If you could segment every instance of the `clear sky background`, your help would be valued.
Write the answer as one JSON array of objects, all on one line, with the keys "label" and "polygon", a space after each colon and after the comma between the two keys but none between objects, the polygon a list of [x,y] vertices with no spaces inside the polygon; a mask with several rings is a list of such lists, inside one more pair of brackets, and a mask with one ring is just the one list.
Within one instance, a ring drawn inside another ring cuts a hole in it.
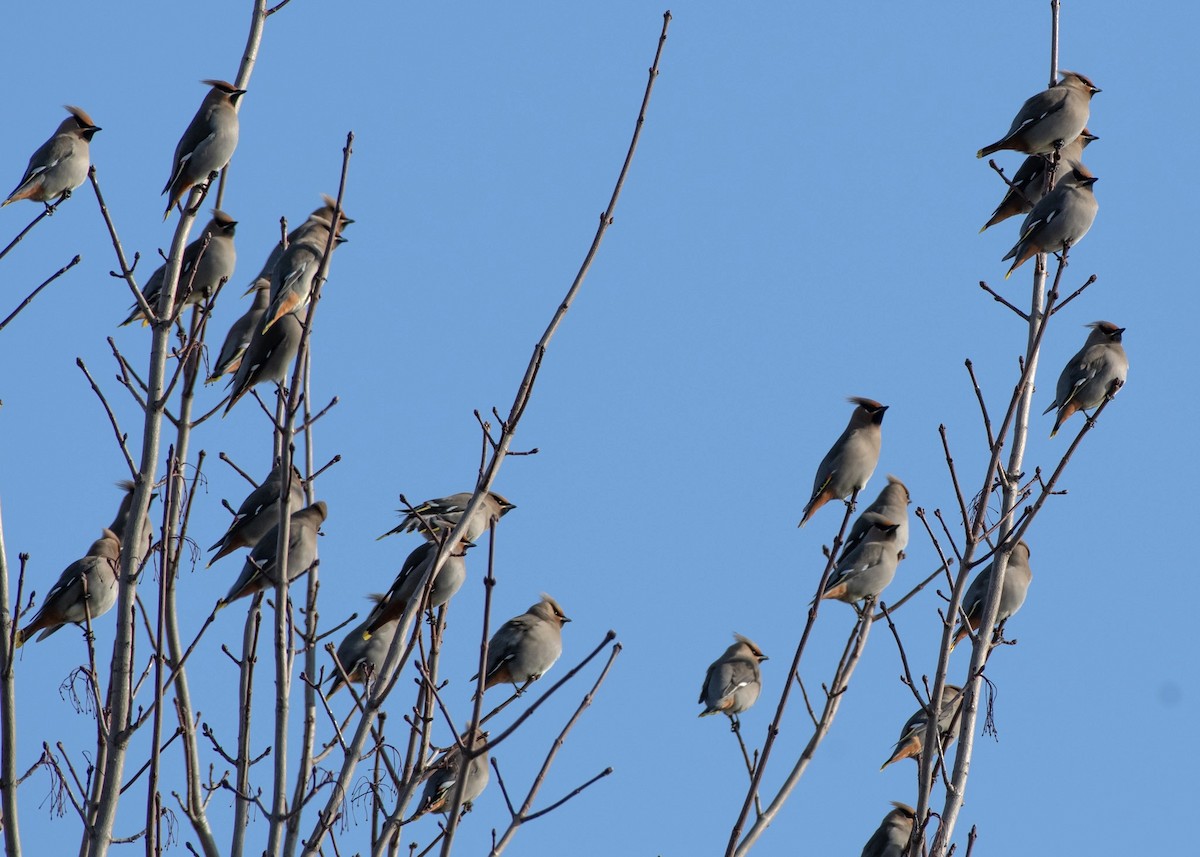
[{"label": "clear sky background", "polygon": [[[717,854],[744,797],[745,768],[723,718],[696,719],[703,671],[740,631],[767,651],[764,699],[742,719],[747,739],[760,744],[840,515],[830,507],[796,530],[817,463],[850,417],[849,394],[890,404],[872,498],[890,471],[907,481],[916,508],[956,508],[936,428],[944,422],[968,491],[977,491],[986,459],[980,417],[962,361],[972,359],[994,412],[1012,391],[1026,328],[976,286],[981,278],[1024,306],[1033,265],[1002,281],[1018,220],[977,235],[1005,188],[974,151],[1002,135],[1022,101],[1047,84],[1049,37],[1047,2],[961,4],[689,4],[677,8],[644,135],[620,207],[583,292],[552,345],[515,445],[541,453],[506,461],[496,487],[519,506],[499,528],[496,620],[520,613],[546,590],[573,616],[558,673],[615,628],[624,646],[615,670],[559,757],[543,793],[548,802],[611,764],[615,775],[518,834],[514,854]],[[507,411],[533,345],[574,275],[612,188],[635,118],[664,8],[648,4],[296,3],[270,19],[242,114],[224,207],[238,220],[239,265],[211,323],[216,341],[247,306],[238,298],[277,237],[281,214],[296,224],[336,187],[345,132],[357,134],[345,205],[353,219],[316,317],[313,400],[341,402],[317,427],[317,459],[344,457],[317,485],[330,510],[321,544],[322,622],[338,623],[390,582],[416,538],[373,539],[394,525],[399,492],[414,500],[470,489],[481,447],[472,409]],[[993,657],[998,739],[979,739],[958,837],[979,826],[975,855],[1168,853],[1190,848],[1198,793],[1192,501],[1196,477],[1195,318],[1195,174],[1185,155],[1198,130],[1194,106],[1196,4],[1172,0],[1147,7],[1113,1],[1064,4],[1061,64],[1096,81],[1087,163],[1099,177],[1097,224],[1071,257],[1067,289],[1097,273],[1099,282],[1051,323],[1035,398],[1039,414],[1095,318],[1124,325],[1132,373],[1029,536],[1034,577],[1027,604],[1008,629],[1020,642]],[[135,439],[141,416],[117,384],[106,337],[144,367],[148,331],[117,327],[132,303],[87,185],[0,263],[2,313],[77,252],[84,259],[0,334],[0,490],[9,563],[30,552],[29,585],[42,593],[112,517],[125,467],[104,414],[74,362],[83,357]],[[159,222],[172,149],[205,93],[199,78],[234,78],[247,32],[249,2],[13,5],[5,10],[7,86],[0,166],[6,192],[72,103],[85,107],[100,126],[92,156],[126,249],[143,253],[143,279],[176,226]],[[756,854],[857,854],[893,800],[916,801],[912,764],[877,771],[914,705],[890,634],[877,627],[833,731]],[[94,743],[91,719],[72,710],[58,686],[86,654],[73,629],[19,653],[20,769],[49,741],[65,740],[78,768]],[[209,455],[191,531],[204,548],[219,536],[247,485],[215,456],[222,450],[260,477],[270,465],[270,426],[250,401],[193,436]],[[202,716],[232,745],[237,670],[217,647],[240,639],[240,609],[222,613],[190,675]],[[452,604],[447,693],[464,721],[482,604],[481,557],[471,557],[469,582]],[[576,684],[497,754],[513,792],[526,782],[586,685]],[[30,854],[79,832],[75,817],[51,817],[46,774],[22,786],[22,828]],[[930,589],[897,616],[914,670],[932,672],[940,601]],[[823,608],[804,672],[811,687],[828,678],[853,616],[836,602]],[[187,569],[180,589],[197,625],[240,567],[233,556],[206,571]],[[508,816],[493,782],[459,832],[461,854],[479,853]],[[1054,467],[1080,422],[1050,441],[1051,416],[1036,418],[1025,469]],[[808,736],[806,714],[793,705],[765,781],[774,785]],[[914,517],[913,539],[889,595],[895,598],[937,565]],[[7,243],[37,211],[29,202],[0,211],[0,235]],[[209,814],[227,846],[231,800],[216,795]],[[117,834],[142,829],[144,805],[128,804]],[[269,743],[270,699],[256,711],[257,750]],[[112,615],[96,622],[101,652],[111,650]],[[342,833],[342,854],[366,841],[362,828]],[[426,818],[404,834],[425,842],[436,826]],[[199,398],[206,410],[223,394],[210,386]],[[1022,156],[996,156],[1011,172]]]}]

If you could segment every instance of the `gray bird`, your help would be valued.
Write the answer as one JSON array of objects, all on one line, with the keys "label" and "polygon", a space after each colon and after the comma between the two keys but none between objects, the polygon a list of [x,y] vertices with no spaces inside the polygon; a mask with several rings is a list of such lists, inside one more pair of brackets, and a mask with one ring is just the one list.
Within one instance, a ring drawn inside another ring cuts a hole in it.
[{"label": "gray bird", "polygon": [[1121,341],[1125,328],[1120,328],[1108,321],[1097,321],[1086,326],[1092,328],[1081,350],[1068,361],[1058,379],[1055,399],[1044,412],[1044,415],[1057,408],[1058,412],[1051,435],[1055,435],[1065,420],[1075,413],[1097,407],[1103,402],[1114,381],[1126,382],[1129,362]]},{"label": "gray bird", "polygon": [[861,857],[904,857],[911,837],[915,819],[915,809],[900,802],[891,802],[895,808],[885,816],[879,827],[865,845],[861,853]]},{"label": "gray bird", "polygon": [[[270,299],[262,328],[265,332],[287,314],[299,314],[308,306],[315,284],[315,280],[326,246],[329,242],[330,222],[320,219],[310,219],[301,235],[284,250],[273,270],[271,277]],[[339,235],[333,242],[334,247],[346,240]]]},{"label": "gray bird", "polygon": [[[447,813],[453,806],[455,788],[463,768],[463,754],[456,743],[440,757],[431,763],[429,769],[430,773],[424,789],[419,807],[413,815],[403,823],[406,824],[429,812]],[[462,803],[469,806],[482,793],[489,781],[488,756],[485,747],[488,733],[477,729],[472,736],[462,735],[463,742],[473,750],[484,750],[481,754],[470,759],[466,766]]]},{"label": "gray bird", "polygon": [[130,480],[117,481],[116,486],[125,492],[114,519],[107,529],[115,535],[119,543],[123,543],[125,538],[125,530],[136,484]]},{"label": "gray bird", "polygon": [[1023,222],[1020,239],[1002,260],[1014,259],[1005,280],[1027,260],[1040,253],[1059,253],[1077,244],[1091,228],[1098,210],[1098,203],[1095,197],[1093,186],[1097,178],[1081,165],[1064,174],[1052,190],[1034,206]]},{"label": "gray bird", "polygon": [[884,520],[874,522],[867,534],[854,549],[843,554],[832,572],[820,597],[824,599],[835,599],[851,604],[869,598],[876,598],[893,579],[899,560],[899,551],[895,548],[899,527],[897,523]]},{"label": "gray bird", "polygon": [[[364,639],[368,639],[382,627],[399,619],[405,610],[410,599],[420,594],[417,588],[429,568],[437,559],[439,544],[432,542],[425,542],[410,553],[388,592],[380,597],[364,625],[363,631]],[[448,556],[432,581],[429,597],[429,608],[433,609],[447,603],[459,590],[466,579],[465,553],[473,544],[460,544],[452,555]]]},{"label": "gray bird", "polygon": [[[1027,213],[1044,196],[1048,169],[1054,156],[1030,155],[1013,175],[1011,180],[1012,184],[986,224],[980,230],[981,234],[990,227],[1018,214]],[[1055,170],[1055,177],[1059,176],[1082,165],[1082,151],[1088,144],[1098,139],[1085,128],[1077,138],[1063,147],[1059,154],[1059,162]]]},{"label": "gray bird", "polygon": [[[266,590],[276,583],[278,527],[277,523],[258,542],[246,560],[241,573],[225,597],[217,603],[218,610],[237,599]],[[327,516],[327,506],[322,500],[290,515],[288,547],[287,581],[292,582],[308,570],[316,560],[318,528]]]},{"label": "gray bird", "polygon": [[[900,732],[900,736],[891,755],[881,766],[880,770],[897,761],[908,758],[920,759],[928,722],[927,710],[923,707],[907,719]],[[962,688],[956,685],[946,684],[943,689],[942,700],[938,721],[938,729],[943,750],[952,743],[956,736],[962,700]]]},{"label": "gray bird", "polygon": [[230,398],[223,415],[227,415],[251,387],[268,382],[283,385],[287,379],[289,370],[298,353],[303,332],[303,322],[294,314],[287,314],[266,333],[256,329],[243,355],[241,364],[230,382]]},{"label": "gray bird", "polygon": [[[279,522],[279,502],[283,487],[281,467],[276,465],[265,480],[246,497],[237,509],[233,520],[225,533],[209,550],[218,550],[210,560],[207,567],[239,548],[255,546],[266,533]],[[289,510],[298,511],[305,502],[304,483],[299,471],[293,466],[289,489]]]},{"label": "gray bird", "polygon": [[[305,221],[287,234],[287,246],[306,239],[315,230],[324,229],[327,237],[329,225],[332,221],[336,207],[336,199],[322,193],[323,205],[313,211]],[[247,291],[255,290],[260,280],[265,280],[269,286],[274,271],[285,250],[284,242],[280,241],[276,243],[255,280]],[[343,210],[338,231],[339,236],[346,226],[353,224],[354,220],[346,216]]]},{"label": "gray bird", "polygon": [[1007,134],[1000,140],[979,150],[976,157],[982,158],[1000,150],[1014,150],[1027,154],[1047,154],[1075,140],[1083,131],[1089,119],[1091,96],[1101,91],[1084,75],[1069,71],[1060,71],[1061,80],[1046,90],[1028,99],[1015,117]]},{"label": "gray bird", "polygon": [[860,514],[851,527],[843,549],[843,555],[853,550],[867,535],[873,524],[880,522],[893,522],[898,524],[895,540],[895,547],[898,553],[904,551],[909,541],[908,505],[912,502],[907,487],[896,477],[889,474],[887,478],[888,483],[873,502]]},{"label": "gray bird", "polygon": [[[368,676],[376,678],[390,648],[396,632],[398,616],[380,624],[371,634],[367,632],[368,625],[375,614],[375,608],[365,621],[360,623],[350,631],[338,646],[337,659],[351,682],[364,683]],[[332,683],[327,695],[331,696],[345,684],[341,674],[335,667]],[[376,594],[369,597],[377,604],[383,599],[383,595]]]},{"label": "gray bird", "polygon": [[266,311],[269,297],[269,281],[258,280],[253,288],[254,296],[250,309],[232,324],[225,338],[215,364],[205,383],[211,384],[227,373],[236,372],[255,331],[259,329]]},{"label": "gray bird", "polygon": [[846,499],[866,485],[878,462],[881,445],[881,422],[888,407],[870,399],[859,397],[848,398],[856,407],[846,428],[822,460],[817,471],[811,498],[805,507],[799,526],[803,526],[816,511],[832,499]]},{"label": "gray bird", "polygon": [[556,601],[548,595],[542,594],[541,600],[529,608],[527,612],[505,622],[492,637],[489,644],[485,673],[484,690],[501,683],[508,683],[521,690],[524,685],[539,678],[549,670],[562,653],[562,626],[569,621]]},{"label": "gray bird", "polygon": [[721,656],[708,667],[698,701],[706,707],[698,716],[702,717],[720,712],[729,716],[736,729],[737,715],[747,710],[756,702],[762,689],[760,663],[768,658],[757,645],[744,636],[734,633],[735,643],[727,648]]},{"label": "gray bird", "polygon": [[232,157],[238,141],[239,125],[236,103],[246,92],[225,81],[210,79],[200,82],[211,87],[177,145],[172,162],[171,174],[162,192],[169,195],[163,220],[169,216],[171,210],[192,187],[207,182],[210,176],[224,168]]},{"label": "gray bird", "polygon": [[[461,492],[444,497],[425,501],[406,513],[399,525],[378,538],[382,538],[399,533],[420,531],[429,541],[438,538],[441,533],[448,533],[459,523],[472,496],[472,492]],[[493,519],[497,520],[516,507],[496,492],[487,492],[462,535],[466,541],[473,542],[487,529]]]},{"label": "gray bird", "polygon": [[112,609],[117,599],[117,563],[120,552],[120,541],[110,529],[103,529],[101,538],[91,545],[84,557],[70,564],[61,574],[30,623],[16,634],[15,647],[20,648],[33,632],[40,631],[38,641],[51,635],[68,623],[83,623],[90,616],[93,620]]},{"label": "gray bird", "polygon": [[[996,622],[1000,624],[1019,611],[1025,600],[1032,577],[1029,561],[1030,553],[1028,545],[1022,539],[1012,550],[1005,572]],[[966,616],[966,623],[960,625],[951,646],[957,645],[969,632],[978,630],[985,599],[991,584],[995,564],[994,560],[986,569],[974,578],[963,598],[962,609]]]},{"label": "gray bird", "polygon": [[[214,210],[212,219],[204,228],[197,239],[188,244],[183,253],[172,313],[188,306],[198,306],[207,301],[221,284],[232,276],[236,263],[234,238],[237,222],[222,210]],[[143,296],[152,309],[157,310],[167,268],[165,263],[156,269],[143,288]],[[120,325],[125,326],[139,319],[147,323],[139,304],[134,304],[130,314]]]},{"label": "gray bird", "polygon": [[90,142],[94,134],[102,129],[95,125],[89,115],[79,107],[69,105],[64,108],[72,115],[60,123],[54,134],[34,152],[20,181],[0,207],[22,200],[29,200],[49,205],[52,200],[67,196],[86,179],[90,164]]}]

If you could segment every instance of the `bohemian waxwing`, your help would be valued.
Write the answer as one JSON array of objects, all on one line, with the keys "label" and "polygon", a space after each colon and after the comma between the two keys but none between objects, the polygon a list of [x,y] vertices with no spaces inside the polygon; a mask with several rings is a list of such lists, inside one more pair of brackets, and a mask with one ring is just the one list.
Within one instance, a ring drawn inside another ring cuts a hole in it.
[{"label": "bohemian waxwing", "polygon": [[[421,594],[418,587],[431,565],[436,561],[440,545],[433,542],[425,542],[410,553],[388,592],[380,597],[363,627],[364,639],[368,638],[386,624],[395,622],[404,612],[410,599]],[[446,603],[459,591],[465,580],[465,555],[472,543],[460,544],[453,554],[448,556],[432,582],[429,598],[429,608],[436,608]]]},{"label": "bohemian waxwing", "polygon": [[825,600],[830,598],[853,604],[864,599],[877,597],[894,578],[899,559],[899,552],[896,547],[899,524],[885,520],[873,522],[866,536],[851,550],[842,555],[830,576],[820,597]]},{"label": "bohemian waxwing", "polygon": [[[241,573],[225,597],[218,601],[218,609],[238,599],[267,589],[275,585],[277,570],[278,523],[258,541],[246,560]],[[322,500],[290,515],[288,547],[287,580],[291,583],[309,569],[316,561],[318,528],[327,516],[327,506]]]},{"label": "bohemian waxwing", "polygon": [[[462,753],[456,743],[440,757],[432,762],[429,767],[430,774],[425,786],[418,809],[404,824],[408,823],[429,812],[447,813],[453,806],[455,789],[462,767]],[[471,804],[483,791],[489,780],[488,754],[485,749],[481,754],[470,759],[466,768],[466,780],[463,786],[462,801],[464,805]],[[474,751],[485,748],[488,733],[477,729],[473,736],[462,735],[463,742]]]},{"label": "bohemian waxwing", "polygon": [[[1012,550],[1006,567],[996,622],[1000,624],[1020,610],[1025,600],[1032,576],[1029,563],[1030,551],[1028,546],[1022,539]],[[962,608],[967,618],[967,625],[960,625],[952,644],[952,649],[970,631],[978,630],[985,599],[991,584],[995,559],[986,569],[974,578],[963,598]]]},{"label": "bohemian waxwing", "polygon": [[246,92],[225,81],[208,79],[200,82],[211,87],[177,145],[173,158],[171,173],[162,193],[170,193],[163,220],[168,217],[171,210],[193,186],[207,182],[210,176],[225,167],[231,158],[238,143],[239,125],[236,103]]},{"label": "bohemian waxwing", "polygon": [[908,805],[898,802],[891,802],[895,808],[885,816],[879,827],[865,845],[861,853],[861,857],[904,857],[911,837],[915,819],[915,810]]},{"label": "bohemian waxwing", "polygon": [[54,134],[34,152],[20,181],[0,207],[22,200],[29,200],[49,204],[57,198],[67,196],[86,179],[90,164],[90,142],[94,134],[102,129],[95,125],[89,115],[81,108],[69,105],[64,108],[72,115],[60,123]]},{"label": "bohemian waxwing", "polygon": [[[399,525],[382,535],[379,539],[398,533],[420,531],[429,540],[435,540],[440,533],[452,530],[459,522],[472,496],[472,492],[462,492],[440,498],[428,500],[414,507],[411,512],[407,512]],[[497,520],[516,507],[496,492],[489,492],[482,499],[462,536],[466,541],[473,542],[487,529],[493,519]]]},{"label": "bohemian waxwing", "polygon": [[1100,406],[1115,381],[1125,382],[1128,371],[1128,359],[1122,344],[1122,338],[1125,328],[1120,328],[1108,321],[1096,321],[1087,326],[1092,329],[1082,349],[1069,360],[1058,379],[1055,399],[1045,411],[1058,410],[1051,437],[1055,435],[1065,420],[1077,412],[1091,409]]},{"label": "bohemian waxwing", "polygon": [[269,295],[269,280],[257,280],[254,289],[254,297],[250,309],[232,324],[225,338],[215,364],[205,383],[211,384],[227,373],[236,372],[255,331],[261,327],[262,319],[266,312]]},{"label": "bohemian waxwing", "polygon": [[[980,233],[1010,217],[1028,212],[1044,197],[1047,171],[1054,155],[1030,155],[1012,177],[1012,184],[986,224],[980,229]],[[1059,162],[1055,170],[1055,178],[1082,165],[1082,151],[1088,144],[1099,138],[1085,129],[1076,139],[1062,148]]]},{"label": "bohemian waxwing", "polygon": [[298,353],[303,332],[303,323],[295,314],[287,314],[265,334],[259,328],[254,331],[240,364],[229,385],[230,397],[223,416],[227,415],[250,388],[259,384],[270,382],[281,385],[287,380],[289,370]]},{"label": "bohemian waxwing", "polygon": [[[396,632],[398,615],[389,621],[381,622],[373,633],[367,633],[367,628],[378,607],[378,603],[384,596],[376,594],[370,597],[377,605],[365,621],[361,622],[350,631],[338,646],[337,657],[349,680],[356,683],[364,683],[369,674],[372,680],[378,678],[378,670],[383,664]],[[327,695],[331,696],[345,684],[340,672],[334,666],[332,683]]]},{"label": "bohemian waxwing", "polygon": [[906,548],[909,538],[908,506],[912,502],[907,488],[897,477],[889,474],[887,478],[888,483],[873,502],[860,514],[851,527],[843,548],[843,555],[855,549],[866,536],[874,523],[885,521],[898,523],[895,541],[895,549],[900,553]]},{"label": "bohemian waxwing", "polygon": [[720,712],[727,714],[736,725],[737,715],[747,710],[755,703],[761,692],[761,674],[760,663],[768,658],[757,645],[744,636],[734,633],[735,642],[715,661],[708,667],[698,701],[706,707],[698,716],[702,717]]},{"label": "bohemian waxwing", "polygon": [[[283,317],[289,314],[300,314],[307,306],[311,298],[317,273],[329,239],[330,227],[329,222],[318,219],[310,219],[301,235],[284,250],[271,274],[270,302],[264,318],[262,330],[266,332]],[[346,239],[339,236],[334,240],[334,247]]]},{"label": "bohemian waxwing", "polygon": [[1034,206],[1023,222],[1019,240],[1002,260],[1014,259],[1005,280],[1027,260],[1040,253],[1059,253],[1077,244],[1091,228],[1098,210],[1098,203],[1095,197],[1093,186],[1097,179],[1082,164],[1064,174],[1052,190]]},{"label": "bohemian waxwing", "polygon": [[527,612],[505,622],[492,637],[488,649],[485,675],[484,690],[501,683],[511,684],[519,690],[528,682],[538,679],[549,670],[562,653],[562,627],[569,619],[555,600],[544,593],[541,600],[529,608]]},{"label": "bohemian waxwing", "polygon": [[[208,549],[219,551],[209,560],[208,567],[225,556],[243,547],[254,547],[267,532],[279,523],[279,502],[282,492],[282,470],[277,464],[265,480],[246,497],[236,511],[234,518],[224,535]],[[293,465],[289,489],[289,511],[294,512],[302,508],[305,501],[303,480],[298,470]]]},{"label": "bohemian waxwing", "polygon": [[820,463],[814,481],[812,496],[805,507],[799,526],[803,526],[816,511],[832,499],[846,499],[866,485],[878,462],[881,445],[881,422],[888,407],[870,399],[859,397],[848,398],[856,407],[846,428]]},{"label": "bohemian waxwing", "polygon": [[[923,749],[923,743],[928,723],[927,713],[924,707],[913,714],[905,723],[900,732],[900,736],[891,755],[881,766],[880,770],[899,760],[907,758],[919,759]],[[962,687],[946,684],[943,689],[942,702],[938,719],[938,728],[943,749],[949,746],[956,736],[961,708]]]},{"label": "bohemian waxwing", "polygon": [[1062,79],[1049,88],[1028,99],[1015,117],[1007,134],[1000,140],[977,151],[977,157],[982,158],[1000,150],[1013,150],[1028,154],[1047,154],[1075,140],[1083,131],[1088,121],[1092,96],[1101,91],[1084,75],[1069,71],[1059,71]]},{"label": "bohemian waxwing", "polygon": [[33,632],[40,631],[38,641],[49,636],[68,623],[83,623],[89,616],[93,620],[112,609],[117,599],[117,563],[120,552],[120,541],[110,529],[103,529],[101,538],[93,543],[84,557],[70,564],[61,574],[30,623],[16,634],[15,647],[20,648]]}]

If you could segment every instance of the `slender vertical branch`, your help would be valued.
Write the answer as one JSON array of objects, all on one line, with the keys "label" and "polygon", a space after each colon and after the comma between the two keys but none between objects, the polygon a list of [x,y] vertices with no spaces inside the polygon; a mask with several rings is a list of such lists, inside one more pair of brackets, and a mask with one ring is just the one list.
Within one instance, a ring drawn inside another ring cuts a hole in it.
[{"label": "slender vertical branch", "polygon": [[5,856],[20,857],[21,849],[17,795],[17,734],[15,688],[13,663],[14,626],[17,620],[10,607],[9,577],[2,516],[0,514],[0,811],[3,825]]}]

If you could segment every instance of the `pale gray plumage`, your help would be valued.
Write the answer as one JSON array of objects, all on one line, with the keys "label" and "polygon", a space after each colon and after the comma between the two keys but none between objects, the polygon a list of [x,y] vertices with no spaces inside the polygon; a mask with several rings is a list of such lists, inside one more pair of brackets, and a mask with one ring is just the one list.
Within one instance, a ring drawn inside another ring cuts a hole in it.
[{"label": "pale gray plumage", "polygon": [[[214,210],[212,218],[196,239],[187,245],[182,256],[179,276],[175,292],[172,313],[183,307],[200,305],[211,297],[222,283],[232,277],[236,264],[236,252],[234,240],[237,223],[224,211]],[[167,268],[165,263],[158,267],[143,287],[143,295],[153,311],[158,312],[161,293],[165,281]],[[139,304],[134,304],[130,314],[120,325],[125,326],[139,319],[146,320]]]},{"label": "pale gray plumage", "polygon": [[[429,812],[447,812],[453,807],[456,785],[463,768],[463,754],[456,743],[440,757],[430,764],[430,773],[424,789],[419,807],[405,824]],[[488,753],[484,751],[467,762],[461,802],[465,805],[473,803],[482,793],[489,781]],[[462,735],[465,744],[473,750],[483,749],[488,733],[478,729],[472,736]]]},{"label": "pale gray plumage", "polygon": [[[398,616],[383,622],[370,634],[367,630],[382,595],[371,595],[372,600],[377,604],[369,616],[350,631],[338,646],[337,658],[350,681],[362,684],[369,674],[373,681],[378,675],[378,670],[383,664],[396,632]],[[328,695],[335,693],[345,682],[335,666],[333,670],[333,678]]]},{"label": "pale gray plumage", "polygon": [[[900,731],[900,736],[890,757],[883,763],[880,770],[899,760],[907,758],[919,758],[923,749],[928,720],[928,714],[923,706],[909,717]],[[946,684],[943,689],[941,705],[939,710],[938,729],[943,750],[955,739],[961,710],[962,696],[962,688],[956,685]]]},{"label": "pale gray plumage", "polygon": [[740,634],[734,634],[735,642],[708,668],[698,701],[706,707],[698,716],[702,717],[720,712],[728,715],[735,723],[738,715],[751,707],[759,696],[762,688],[760,663],[768,658],[756,644]]},{"label": "pale gray plumage", "polygon": [[[123,480],[116,483],[117,487],[121,489],[124,493],[117,512],[113,521],[107,529],[115,535],[119,543],[123,543],[125,539],[125,530],[136,484],[130,480]],[[151,500],[156,496],[152,495]]]},{"label": "pale gray plumage", "polygon": [[[309,239],[311,234],[316,230],[323,229],[326,238],[336,210],[336,200],[323,193],[323,205],[312,212],[306,220],[287,234],[287,246]],[[265,280],[269,286],[275,269],[285,250],[284,242],[280,241],[275,244],[247,293],[257,287],[258,281]],[[338,236],[348,226],[356,221],[346,216],[343,210],[338,231]]]},{"label": "pale gray plumage", "polygon": [[225,338],[214,366],[205,383],[210,384],[229,372],[236,372],[255,331],[259,329],[266,311],[269,297],[269,282],[259,280],[254,290],[254,297],[251,307],[238,319],[231,326]]},{"label": "pale gray plumage", "polygon": [[865,845],[861,853],[861,857],[904,857],[907,848],[912,835],[915,818],[915,810],[908,805],[898,802],[891,802],[895,808],[885,816],[879,827]]},{"label": "pale gray plumage", "polygon": [[[1011,177],[1012,184],[986,224],[980,229],[981,233],[990,227],[1018,214],[1029,212],[1044,196],[1048,169],[1053,159],[1052,155],[1030,155]],[[1085,129],[1077,138],[1063,147],[1059,153],[1059,160],[1054,173],[1056,178],[1082,165],[1082,154],[1087,145],[1099,138]]]},{"label": "pale gray plumage", "polygon": [[875,521],[865,536],[854,549],[842,555],[830,576],[821,598],[830,598],[853,604],[864,599],[877,597],[894,578],[899,559],[899,553],[895,546],[899,524],[887,521]]},{"label": "pale gray plumage", "polygon": [[870,399],[852,396],[848,401],[855,403],[856,407],[846,428],[822,460],[815,476],[812,495],[805,507],[799,526],[803,526],[816,511],[832,499],[847,499],[867,484],[878,462],[881,446],[881,422],[888,407]]},{"label": "pale gray plumage", "polygon": [[[1029,563],[1030,551],[1027,543],[1022,540],[1012,549],[1005,572],[996,622],[1001,623],[1019,611],[1026,598],[1032,575]],[[986,597],[992,581],[995,565],[994,561],[973,579],[963,598],[962,608],[967,618],[966,624],[961,624],[953,640],[952,647],[968,634],[968,625],[970,631],[978,630]]]},{"label": "pale gray plumage", "polygon": [[503,683],[511,684],[519,689],[528,682],[539,678],[550,669],[562,653],[562,626],[570,620],[552,597],[543,594],[541,600],[529,608],[527,612],[505,622],[491,638],[487,655],[484,689]]},{"label": "pale gray plumage", "polygon": [[1078,243],[1091,228],[1099,207],[1092,188],[1097,179],[1081,165],[1063,174],[1052,190],[1033,207],[1023,223],[1019,240],[1002,260],[1014,259],[1005,279],[1029,259],[1040,253],[1060,253]]},{"label": "pale gray plumage", "polygon": [[[270,298],[262,329],[266,332],[283,317],[291,313],[300,314],[307,306],[311,298],[316,278],[330,235],[330,222],[319,219],[310,219],[301,235],[284,250],[271,274]],[[334,247],[346,239],[339,237],[334,240]]]},{"label": "pale gray plumage", "polygon": [[1049,88],[1029,98],[1015,117],[1006,136],[977,152],[977,157],[982,158],[1000,150],[1014,150],[1028,154],[1046,154],[1074,140],[1082,133],[1088,121],[1092,96],[1101,91],[1084,75],[1069,71],[1060,71],[1061,80]]},{"label": "pale gray plumage", "polygon": [[15,644],[19,649],[33,632],[40,630],[39,641],[51,635],[68,623],[82,623],[90,616],[93,620],[112,609],[117,599],[117,563],[120,551],[120,543],[117,534],[106,528],[99,539],[92,544],[84,557],[72,563],[63,571],[29,624],[17,633]]},{"label": "pale gray plumage", "polygon": [[907,487],[896,477],[889,474],[887,478],[888,483],[873,502],[862,512],[852,525],[845,542],[843,549],[844,554],[849,553],[865,538],[874,523],[889,522],[898,524],[894,542],[895,548],[899,553],[905,550],[909,540],[909,524],[908,507],[911,501]]},{"label": "pale gray plumage", "polygon": [[168,217],[171,210],[193,186],[207,182],[212,174],[224,168],[232,157],[238,141],[239,125],[236,104],[245,91],[225,81],[212,79],[200,81],[211,87],[177,145],[172,162],[171,174],[161,193],[170,193],[163,220]]},{"label": "pale gray plumage", "polygon": [[[472,492],[461,492],[444,497],[428,500],[414,507],[411,512],[407,512],[398,526],[379,537],[380,539],[398,533],[420,531],[429,540],[437,539],[440,533],[449,532],[457,525],[466,509],[472,496]],[[496,492],[488,492],[483,498],[464,531],[463,538],[469,542],[474,542],[485,532],[493,519],[497,520],[516,507]]]},{"label": "pale gray plumage", "polygon": [[266,332],[256,329],[243,355],[241,364],[230,382],[230,399],[223,415],[227,415],[250,388],[259,384],[271,382],[282,385],[287,379],[289,370],[298,353],[303,332],[303,324],[295,314],[287,314]]},{"label": "pale gray plumage", "polygon": [[[318,529],[327,516],[327,506],[322,500],[290,515],[288,536],[287,579],[289,583],[296,579],[310,568],[316,560]],[[246,560],[241,573],[225,597],[218,602],[218,608],[240,598],[265,590],[275,584],[277,572],[278,523],[258,541]]]},{"label": "pale gray plumage", "polygon": [[[418,587],[438,555],[439,545],[433,542],[425,542],[410,553],[388,592],[380,598],[364,625],[364,634],[368,637],[389,622],[393,622],[403,614],[409,601],[421,592]],[[447,603],[459,590],[466,579],[465,554],[471,543],[459,545],[452,554],[448,556],[432,581],[429,597],[429,608],[435,608]]]},{"label": "pale gray plumage", "polygon": [[61,196],[68,195],[86,179],[90,164],[90,142],[94,134],[102,129],[95,125],[88,114],[80,108],[68,105],[64,108],[72,115],[60,123],[54,134],[34,152],[20,181],[0,207],[26,199],[47,204]]},{"label": "pale gray plumage", "polygon": [[[209,561],[208,566],[241,547],[254,547],[267,532],[279,523],[279,502],[283,489],[283,475],[280,466],[276,465],[265,480],[246,497],[237,509],[233,520],[223,536],[208,549],[218,551]],[[288,501],[289,514],[300,510],[305,503],[304,483],[300,472],[293,466],[289,486]]]},{"label": "pale gray plumage", "polygon": [[1058,409],[1051,437],[1055,435],[1065,420],[1075,413],[1098,407],[1104,400],[1114,382],[1120,381],[1123,385],[1127,378],[1129,361],[1121,340],[1125,329],[1107,321],[1096,321],[1087,326],[1092,329],[1082,349],[1073,356],[1062,371],[1057,382],[1055,399],[1043,413]]}]

